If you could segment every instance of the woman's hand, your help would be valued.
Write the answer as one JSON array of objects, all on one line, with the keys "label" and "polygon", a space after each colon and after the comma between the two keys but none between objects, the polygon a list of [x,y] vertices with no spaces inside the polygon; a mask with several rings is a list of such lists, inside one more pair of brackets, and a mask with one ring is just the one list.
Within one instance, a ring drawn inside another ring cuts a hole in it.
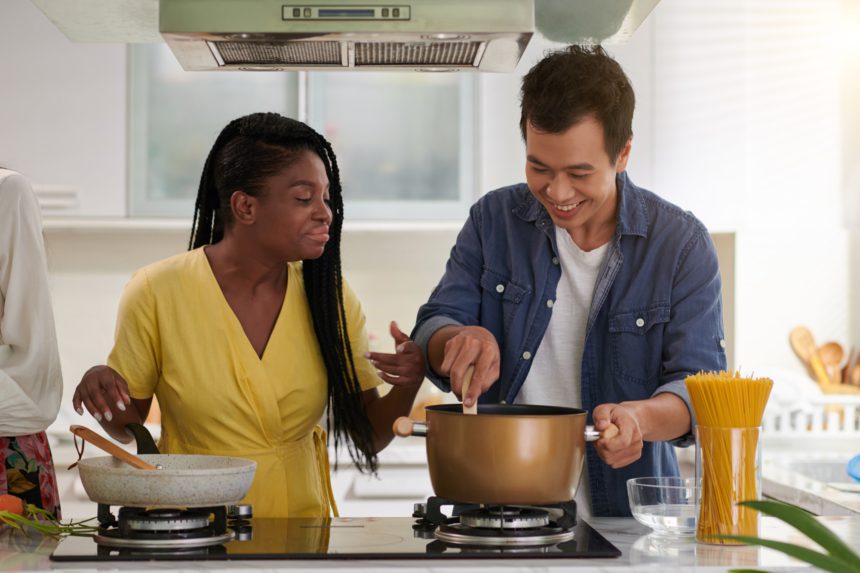
[{"label": "woman's hand", "polygon": [[99,365],[91,368],[86,372],[76,389],[73,396],[73,406],[79,415],[83,415],[82,404],[98,422],[104,420],[111,423],[116,411],[124,412],[131,403],[127,382],[113,369],[105,365]]},{"label": "woman's hand", "polygon": [[391,321],[390,326],[390,331],[396,346],[394,354],[371,352],[366,353],[365,357],[369,359],[379,371],[378,375],[385,381],[393,385],[402,387],[417,386],[424,380],[425,364],[423,355],[419,347],[404,333],[398,327],[396,321]]}]

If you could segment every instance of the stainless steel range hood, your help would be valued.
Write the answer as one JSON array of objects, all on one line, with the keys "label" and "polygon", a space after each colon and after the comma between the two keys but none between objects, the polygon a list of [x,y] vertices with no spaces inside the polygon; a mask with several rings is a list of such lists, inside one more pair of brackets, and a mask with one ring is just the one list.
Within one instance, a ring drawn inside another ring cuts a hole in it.
[{"label": "stainless steel range hood", "polygon": [[185,70],[450,70],[513,71],[533,34],[537,31],[553,41],[569,43],[615,43],[625,41],[652,10],[659,0],[379,0],[375,3],[359,0],[31,0],[74,42],[167,42]]},{"label": "stainless steel range hood", "polygon": [[186,70],[331,69],[409,69],[510,71],[514,69],[534,30],[534,0],[417,0],[370,3],[365,0],[244,0],[160,0],[160,32]]}]

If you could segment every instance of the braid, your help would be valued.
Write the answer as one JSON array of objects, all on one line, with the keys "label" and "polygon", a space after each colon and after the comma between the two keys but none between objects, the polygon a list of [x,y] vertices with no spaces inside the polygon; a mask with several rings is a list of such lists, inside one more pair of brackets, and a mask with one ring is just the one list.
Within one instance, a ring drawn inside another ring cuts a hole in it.
[{"label": "braid", "polygon": [[359,468],[376,472],[377,461],[373,445],[373,433],[361,395],[361,391],[350,342],[343,296],[343,282],[340,254],[340,243],[343,218],[343,201],[339,170],[333,149],[324,137],[305,124],[273,113],[256,113],[234,120],[218,136],[206,160],[198,189],[189,248],[194,249],[220,241],[231,221],[230,196],[239,189],[252,196],[260,194],[266,179],[278,173],[289,165],[296,151],[312,150],[322,159],[329,181],[330,205],[333,217],[329,230],[329,240],[321,258],[302,262],[306,293],[315,332],[327,374],[328,392],[327,429],[334,438],[335,448],[346,442],[350,457]]},{"label": "braid", "polygon": [[327,419],[328,431],[334,435],[336,450],[345,440],[351,457],[360,470],[364,467],[375,473],[377,465],[370,422],[363,404],[350,342],[343,298],[343,283],[340,256],[340,242],[343,218],[343,201],[338,167],[334,153],[329,143],[319,135],[319,155],[323,158],[330,184],[330,195],[333,220],[329,230],[330,239],[321,258],[304,262],[305,285],[317,337],[321,348],[329,379],[329,407]]}]

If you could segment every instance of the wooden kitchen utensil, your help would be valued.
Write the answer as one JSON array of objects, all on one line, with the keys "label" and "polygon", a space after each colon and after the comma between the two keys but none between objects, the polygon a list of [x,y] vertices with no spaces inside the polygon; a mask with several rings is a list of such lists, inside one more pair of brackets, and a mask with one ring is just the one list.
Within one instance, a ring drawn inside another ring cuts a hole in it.
[{"label": "wooden kitchen utensil", "polygon": [[822,362],[817,350],[812,333],[806,326],[797,326],[790,332],[789,339],[791,345],[796,354],[808,368],[814,378],[822,388],[831,384],[831,381]]},{"label": "wooden kitchen utensil", "polygon": [[110,454],[116,458],[136,468],[144,470],[156,470],[160,468],[130,453],[96,433],[88,428],[77,425],[72,425],[69,430],[77,436]]},{"label": "wooden kitchen utensil", "polygon": [[[469,365],[464,376],[461,395],[464,400],[469,389],[474,371],[474,365]],[[463,403],[463,413],[473,415],[477,414],[477,401],[473,405],[468,407]]]},{"label": "wooden kitchen utensil", "polygon": [[838,342],[832,341],[828,341],[818,348],[818,354],[824,366],[830,380],[836,384],[841,384],[842,380],[842,363],[845,357],[845,352],[842,346]]}]

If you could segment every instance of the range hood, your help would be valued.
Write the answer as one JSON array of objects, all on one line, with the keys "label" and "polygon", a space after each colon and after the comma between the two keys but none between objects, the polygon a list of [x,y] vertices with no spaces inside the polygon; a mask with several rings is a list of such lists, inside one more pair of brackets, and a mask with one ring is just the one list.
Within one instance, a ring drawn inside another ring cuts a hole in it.
[{"label": "range hood", "polygon": [[552,40],[567,43],[615,43],[625,41],[652,10],[659,0],[379,0],[375,3],[361,0],[32,0],[71,40],[86,42],[167,42],[185,70],[304,70],[513,71],[535,31]]},{"label": "range hood", "polygon": [[330,69],[389,69],[393,68],[458,70],[509,71],[514,69],[534,31],[534,0],[413,0],[397,3],[369,3],[365,0],[244,0],[161,0],[159,16],[161,33],[185,70]]}]

